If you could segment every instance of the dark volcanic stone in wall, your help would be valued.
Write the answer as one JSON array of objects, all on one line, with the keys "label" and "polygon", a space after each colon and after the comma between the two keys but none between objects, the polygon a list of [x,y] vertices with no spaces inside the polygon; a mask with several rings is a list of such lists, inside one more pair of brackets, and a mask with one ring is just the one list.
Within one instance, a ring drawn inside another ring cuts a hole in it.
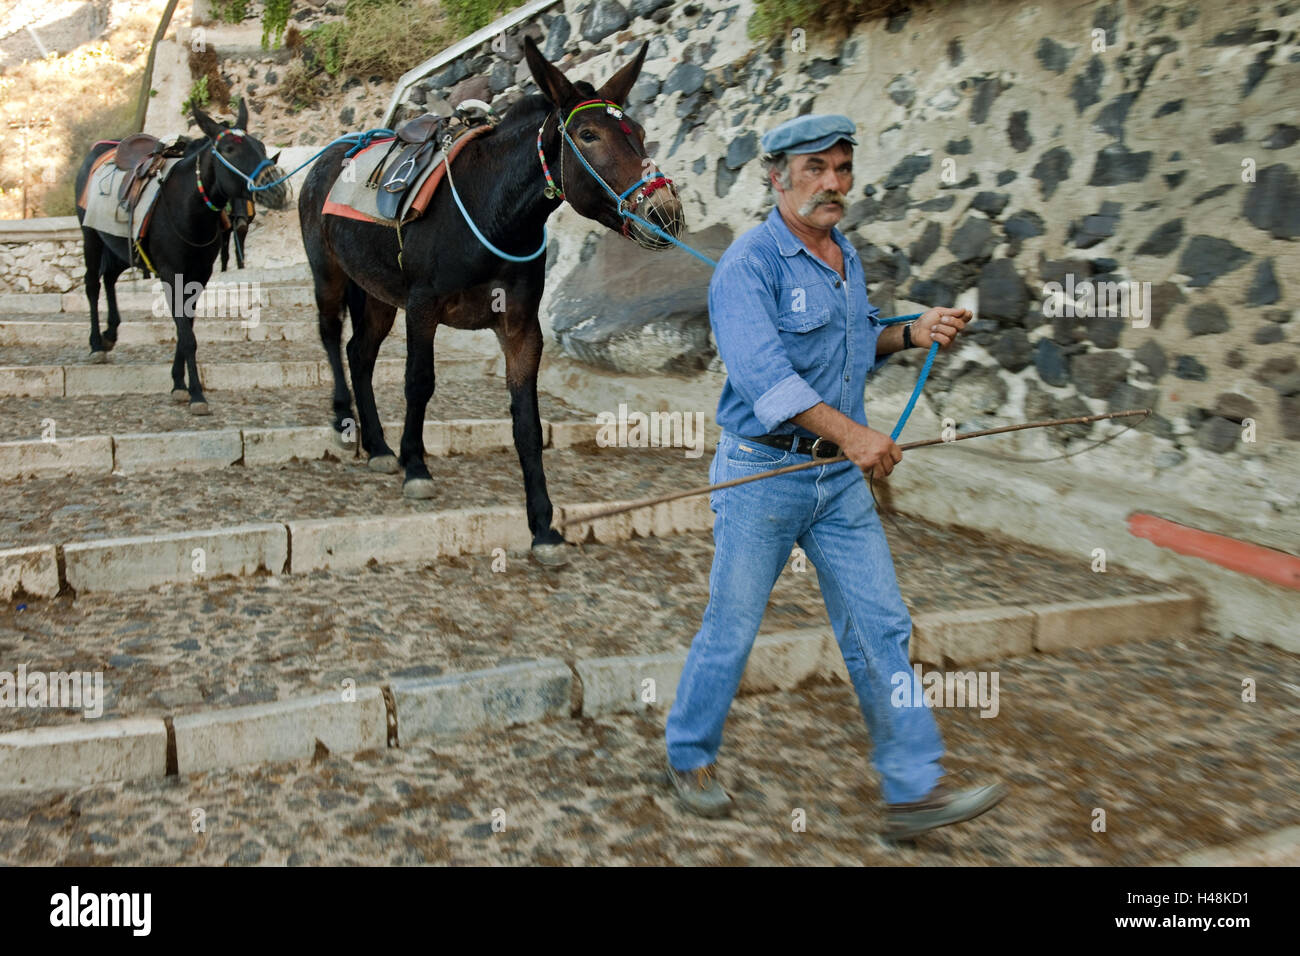
[{"label": "dark volcanic stone in wall", "polygon": [[562,57],[571,35],[571,29],[568,19],[563,16],[556,16],[549,25],[544,43],[541,47],[541,51],[546,59],[552,62]]},{"label": "dark volcanic stone in wall", "polygon": [[886,87],[886,91],[890,98],[895,104],[906,108],[911,106],[915,99],[916,92],[915,85],[911,79],[903,75],[895,75]]},{"label": "dark volcanic stone in wall", "polygon": [[1046,69],[1058,74],[1063,74],[1074,57],[1074,52],[1057,43],[1049,37],[1042,37],[1036,49],[1036,56],[1041,65]]},{"label": "dark volcanic stone in wall", "polygon": [[976,195],[970,207],[983,212],[991,218],[995,218],[1000,215],[1008,203],[1010,198],[1009,194],[986,191],[982,191]]},{"label": "dark volcanic stone in wall", "polygon": [[1239,121],[1231,126],[1211,132],[1211,141],[1215,144],[1221,144],[1241,142],[1245,133],[1243,126]]},{"label": "dark volcanic stone in wall", "polygon": [[694,94],[703,87],[706,76],[705,71],[698,65],[686,61],[678,64],[670,71],[663,84],[662,95],[667,96],[675,92],[681,92],[684,97]]},{"label": "dark volcanic stone in wall", "polygon": [[1103,316],[1093,316],[1085,318],[1084,323],[1086,338],[1099,348],[1104,349],[1112,349],[1118,347],[1122,331],[1127,320],[1123,318]]},{"label": "dark volcanic stone in wall", "polygon": [[1168,360],[1160,346],[1153,340],[1148,340],[1134,352],[1134,359],[1146,367],[1153,381],[1157,381],[1168,371]]},{"label": "dark volcanic stone in wall", "polygon": [[1152,287],[1149,306],[1152,328],[1160,328],[1166,315],[1171,311],[1173,307],[1185,301],[1185,297],[1179,287],[1171,282],[1164,282]]},{"label": "dark volcanic stone in wall", "polygon": [[1157,227],[1137,248],[1136,255],[1163,256],[1168,254],[1174,250],[1182,240],[1184,225],[1182,218],[1178,218],[1165,223]]},{"label": "dark volcanic stone in wall", "polygon": [[1226,240],[1206,235],[1195,235],[1188,241],[1179,260],[1178,271],[1191,277],[1190,287],[1206,287],[1220,276],[1236,270],[1251,259],[1251,254]]},{"label": "dark volcanic stone in wall", "polygon": [[1028,130],[1028,111],[1022,110],[1011,113],[1008,119],[1007,133],[1009,142],[1013,149],[1019,152],[1024,152],[1032,145],[1033,139]]},{"label": "dark volcanic stone in wall", "polygon": [[1274,238],[1287,239],[1300,235],[1300,181],[1288,166],[1278,163],[1259,171],[1256,182],[1248,190],[1243,208],[1243,215],[1255,226],[1270,233]]},{"label": "dark volcanic stone in wall", "polygon": [[1205,381],[1208,377],[1207,369],[1191,355],[1179,355],[1175,361],[1174,375],[1180,379],[1194,381]]},{"label": "dark volcanic stone in wall", "polygon": [[1112,351],[1085,352],[1074,356],[1070,363],[1071,378],[1080,392],[1087,397],[1102,399],[1107,397],[1118,383],[1126,377],[1129,361],[1126,357]]},{"label": "dark volcanic stone in wall", "polygon": [[1059,344],[1047,338],[1039,340],[1035,348],[1034,357],[1035,368],[1041,380],[1050,386],[1063,387],[1069,383],[1069,369],[1066,354]]},{"label": "dark volcanic stone in wall", "polygon": [[1186,326],[1190,334],[1194,336],[1209,334],[1219,334],[1229,330],[1230,324],[1225,310],[1213,301],[1195,304],[1188,312],[1185,319]]},{"label": "dark volcanic stone in wall", "polygon": [[1004,325],[1020,325],[1029,307],[1030,299],[1028,290],[1013,261],[1009,259],[998,259],[987,264],[980,272],[978,287],[979,295],[979,316],[983,319],[993,319]]},{"label": "dark volcanic stone in wall", "polygon": [[959,262],[970,262],[988,258],[998,242],[991,224],[985,218],[969,217],[954,232],[947,246]]},{"label": "dark volcanic stone in wall", "polygon": [[1094,123],[1094,127],[1099,131],[1122,141],[1124,137],[1124,125],[1127,119],[1130,109],[1138,94],[1134,92],[1126,92],[1115,98],[1102,109]]},{"label": "dark volcanic stone in wall", "polygon": [[728,147],[725,162],[728,169],[736,171],[758,155],[759,139],[757,133],[751,131],[743,134],[734,139]]},{"label": "dark volcanic stone in wall", "polygon": [[581,33],[585,40],[595,43],[618,31],[626,28],[630,21],[628,10],[615,0],[595,0],[587,9],[581,22]]},{"label": "dark volcanic stone in wall", "polygon": [[1077,113],[1081,114],[1090,106],[1100,101],[1099,93],[1104,77],[1105,68],[1100,58],[1094,55],[1089,60],[1085,68],[1075,77],[1069,97],[1074,101]]},{"label": "dark volcanic stone in wall", "polygon": [[1010,238],[1019,240],[1044,234],[1044,221],[1037,213],[1027,210],[1020,210],[1008,218],[1003,225],[1004,231]]},{"label": "dark volcanic stone in wall", "polygon": [[1033,354],[1033,350],[1029,342],[1027,334],[1022,328],[1010,328],[1000,334],[989,351],[998,363],[1012,373],[1019,372],[1030,364]]},{"label": "dark volcanic stone in wall", "polygon": [[1146,178],[1149,171],[1152,151],[1132,152],[1120,142],[1103,148],[1098,154],[1093,173],[1088,185],[1101,187],[1141,181]]},{"label": "dark volcanic stone in wall", "polygon": [[938,248],[941,238],[941,227],[935,222],[931,221],[927,224],[920,237],[909,248],[908,257],[914,265],[922,265]]},{"label": "dark volcanic stone in wall", "polygon": [[1287,124],[1275,124],[1269,136],[1264,143],[1266,149],[1275,150],[1288,148],[1300,139],[1300,128]]},{"label": "dark volcanic stone in wall", "polygon": [[1221,454],[1231,451],[1237,444],[1241,436],[1241,429],[1240,425],[1220,416],[1213,416],[1203,422],[1197,432],[1197,443],[1202,449]]},{"label": "dark volcanic stone in wall", "polygon": [[972,124],[979,125],[985,123],[990,109],[996,97],[1008,87],[1000,78],[996,77],[975,79],[975,92],[973,97],[969,119]]},{"label": "dark volcanic stone in wall", "polygon": [[932,164],[932,158],[927,155],[914,154],[906,157],[894,166],[888,175],[883,185],[885,189],[893,189],[899,186],[910,185],[917,176],[929,170]]},{"label": "dark volcanic stone in wall", "polygon": [[1040,182],[1040,191],[1044,199],[1050,199],[1060,183],[1069,178],[1073,159],[1069,151],[1062,147],[1055,147],[1043,154],[1031,173],[1032,177]]},{"label": "dark volcanic stone in wall", "polygon": [[1279,300],[1280,292],[1274,271],[1273,260],[1269,258],[1259,263],[1252,283],[1248,291],[1246,304],[1251,307],[1273,304]]}]

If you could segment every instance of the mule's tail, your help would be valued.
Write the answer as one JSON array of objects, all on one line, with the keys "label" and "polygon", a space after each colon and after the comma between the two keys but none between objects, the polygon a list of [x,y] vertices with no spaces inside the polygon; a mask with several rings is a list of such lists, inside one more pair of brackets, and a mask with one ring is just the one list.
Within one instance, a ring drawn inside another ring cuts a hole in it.
[{"label": "mule's tail", "polygon": [[354,281],[349,278],[345,291],[345,300],[347,309],[353,323],[354,331],[364,316],[367,298],[364,290]]}]

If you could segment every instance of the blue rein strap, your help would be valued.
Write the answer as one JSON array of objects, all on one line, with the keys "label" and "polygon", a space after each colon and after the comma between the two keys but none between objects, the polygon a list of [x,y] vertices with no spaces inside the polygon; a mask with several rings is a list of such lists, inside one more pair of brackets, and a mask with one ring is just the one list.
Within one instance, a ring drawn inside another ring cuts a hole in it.
[{"label": "blue rein strap", "polygon": [[543,223],[543,230],[542,243],[536,251],[526,256],[512,255],[501,250],[489,241],[472,220],[457,191],[452,176],[449,148],[445,148],[442,161],[445,166],[447,178],[454,200],[466,223],[474,235],[484,247],[497,256],[507,261],[519,263],[533,261],[545,252],[549,241],[548,233]]},{"label": "blue rein strap", "polygon": [[[911,395],[897,423],[891,432],[891,440],[897,440],[913,410],[918,400],[924,385],[928,378],[939,347],[938,342],[932,341],[915,386]],[[882,325],[889,326],[918,319],[923,313],[912,314],[876,320]]]}]

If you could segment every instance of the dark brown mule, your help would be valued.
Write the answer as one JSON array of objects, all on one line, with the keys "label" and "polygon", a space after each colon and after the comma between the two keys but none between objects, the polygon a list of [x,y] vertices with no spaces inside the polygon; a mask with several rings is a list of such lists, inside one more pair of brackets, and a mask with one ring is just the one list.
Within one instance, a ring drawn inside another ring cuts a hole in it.
[{"label": "dark brown mule", "polygon": [[[313,272],[321,336],[334,376],[334,428],[343,435],[352,413],[341,357],[342,311],[345,299],[354,331],[346,347],[360,420],[360,438],[373,470],[393,473],[403,468],[405,496],[430,499],[437,491],[424,461],[423,422],[435,386],[433,342],[438,325],[495,332],[505,355],[514,441],[522,469],[533,552],[543,563],[564,564],[563,538],[551,525],[553,512],[542,465],[542,439],[536,384],[544,340],[537,312],[545,281],[545,257],[512,262],[489,250],[467,224],[446,182],[438,188],[424,216],[402,227],[400,251],[397,231],[384,225],[322,214],[323,204],[342,166],[347,144],[327,150],[309,174],[300,195],[299,211],[306,252]],[[592,100],[621,104],[637,79],[647,46],[598,91],[586,82],[572,83],[525,39],[525,57],[541,92],[519,100],[495,130],[468,143],[455,160],[451,176],[469,217],[496,248],[512,256],[526,256],[542,247],[546,219],[564,202],[550,186],[538,155],[539,135],[546,168],[577,212],[654,249],[670,244],[638,224],[625,231],[618,202],[574,154],[574,144],[605,183],[620,193],[642,182],[653,165],[644,152],[644,128],[604,102],[575,111]],[[398,459],[386,443],[375,404],[371,378],[380,345],[390,331],[398,308],[406,310],[407,354],[405,381],[406,412]],[[623,206],[674,233],[681,229],[681,204],[671,184],[664,180],[633,195]],[[562,141],[561,124],[566,122],[571,144]]]}]

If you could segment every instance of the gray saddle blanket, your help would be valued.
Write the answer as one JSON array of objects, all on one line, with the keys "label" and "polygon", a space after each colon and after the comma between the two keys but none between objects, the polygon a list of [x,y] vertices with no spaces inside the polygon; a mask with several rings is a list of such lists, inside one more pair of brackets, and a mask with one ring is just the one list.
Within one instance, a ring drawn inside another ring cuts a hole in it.
[{"label": "gray saddle blanket", "polygon": [[[413,170],[405,185],[395,216],[391,214],[391,196],[388,216],[380,211],[380,195],[384,182],[392,177],[403,143],[389,153],[390,142],[384,141],[368,147],[346,162],[332,186],[324,207],[325,213],[378,222],[393,227],[422,212],[428,198],[426,187],[435,185],[429,181],[436,171],[441,171],[443,152],[441,148],[431,145],[432,159],[423,169]],[[376,173],[382,162],[388,167]]]},{"label": "gray saddle blanket", "polygon": [[112,161],[106,162],[92,173],[85,190],[86,208],[84,226],[137,242],[145,232],[162,184],[178,160],[167,160],[159,173],[148,182],[134,211],[134,222],[118,200],[119,188],[127,172],[119,169]]}]

